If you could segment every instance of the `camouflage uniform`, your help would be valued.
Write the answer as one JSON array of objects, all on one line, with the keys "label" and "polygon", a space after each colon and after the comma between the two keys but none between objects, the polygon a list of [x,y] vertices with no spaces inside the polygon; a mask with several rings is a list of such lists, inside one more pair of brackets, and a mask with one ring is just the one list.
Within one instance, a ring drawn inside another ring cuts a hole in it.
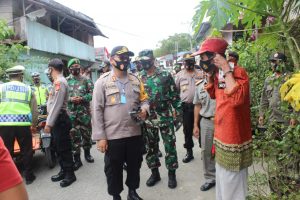
[{"label": "camouflage uniform", "polygon": [[[72,123],[72,128],[70,133],[72,140],[73,151],[74,155],[80,154],[80,147],[82,146],[84,150],[88,150],[92,147],[91,132],[91,126],[90,121],[91,123],[90,106],[89,108],[91,99],[92,101],[93,84],[91,80],[86,78],[80,74],[78,78],[76,78],[71,74],[67,79],[70,91],[69,94],[68,108],[70,112],[70,116]],[[81,96],[83,99],[82,103],[76,104],[70,101],[70,97]]]},{"label": "camouflage uniform", "polygon": [[144,83],[146,91],[149,96],[150,108],[150,115],[146,123],[146,130],[145,136],[148,147],[148,150],[146,158],[148,167],[151,169],[158,168],[161,164],[158,157],[159,137],[158,133],[160,129],[162,139],[164,143],[166,155],[165,160],[167,169],[174,170],[178,168],[178,163],[176,147],[176,140],[173,121],[172,107],[175,108],[178,113],[181,113],[181,104],[177,89],[176,88],[174,80],[169,72],[161,70],[157,68],[154,74],[149,77],[145,71],[142,72],[142,80]]}]

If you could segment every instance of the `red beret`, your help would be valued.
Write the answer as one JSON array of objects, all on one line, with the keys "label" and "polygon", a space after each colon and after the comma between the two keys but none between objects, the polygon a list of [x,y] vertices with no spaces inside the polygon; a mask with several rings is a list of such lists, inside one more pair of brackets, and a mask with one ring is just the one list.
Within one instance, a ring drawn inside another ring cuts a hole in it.
[{"label": "red beret", "polygon": [[200,48],[197,52],[193,53],[194,56],[197,55],[207,52],[211,52],[221,54],[225,54],[226,49],[228,45],[227,41],[222,38],[207,38],[202,44]]}]

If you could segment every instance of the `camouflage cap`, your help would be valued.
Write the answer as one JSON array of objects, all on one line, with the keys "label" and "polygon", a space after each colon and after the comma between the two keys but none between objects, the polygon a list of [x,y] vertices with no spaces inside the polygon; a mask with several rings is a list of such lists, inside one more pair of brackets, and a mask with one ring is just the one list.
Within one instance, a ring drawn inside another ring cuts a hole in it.
[{"label": "camouflage cap", "polygon": [[76,58],[72,58],[74,59],[69,60],[68,65],[67,64],[68,68],[75,64],[81,65],[80,64],[80,60]]},{"label": "camouflage cap", "polygon": [[191,60],[195,61],[195,57],[193,56],[191,52],[187,52],[189,53],[185,53],[183,56],[183,60],[185,61],[187,60]]},{"label": "camouflage cap", "polygon": [[144,49],[146,50],[141,50],[143,51],[139,52],[139,56],[138,57],[139,59],[137,60],[149,60],[154,58],[153,51],[150,49]]}]

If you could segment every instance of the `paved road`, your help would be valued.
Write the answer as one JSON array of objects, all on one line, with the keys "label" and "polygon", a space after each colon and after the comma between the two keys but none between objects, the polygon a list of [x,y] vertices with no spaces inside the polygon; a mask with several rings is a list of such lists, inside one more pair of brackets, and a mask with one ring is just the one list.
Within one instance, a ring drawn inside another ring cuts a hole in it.
[{"label": "paved road", "polygon": [[[37,176],[37,180],[32,184],[26,187],[29,193],[30,200],[103,200],[108,200],[112,199],[107,193],[106,178],[105,180],[103,155],[96,150],[95,146],[93,146],[92,153],[95,159],[95,163],[91,164],[83,160],[83,166],[76,173],[77,181],[67,188],[61,188],[58,183],[51,182],[50,177],[58,172],[59,168],[48,169],[43,154],[39,152],[34,155],[35,173]],[[181,129],[177,133],[177,148],[179,160],[179,168],[177,171],[177,177],[178,185],[176,189],[168,189],[167,182],[168,174],[164,164],[164,159],[161,159],[162,163],[160,170],[162,180],[155,186],[150,188],[144,184],[150,175],[150,171],[147,167],[146,163],[144,161],[141,170],[141,178],[140,189],[137,191],[144,200],[211,200],[215,199],[215,190],[214,188],[206,192],[201,192],[199,188],[204,181],[203,174],[203,170],[200,152],[200,148],[196,147],[194,149],[195,158],[192,162],[185,164],[181,161],[185,154],[185,150],[183,147],[183,134]],[[125,184],[124,190],[121,195],[123,199],[127,199],[127,188]],[[124,174],[124,182],[126,178],[126,171]],[[163,147],[161,145],[162,151],[164,155]]]}]

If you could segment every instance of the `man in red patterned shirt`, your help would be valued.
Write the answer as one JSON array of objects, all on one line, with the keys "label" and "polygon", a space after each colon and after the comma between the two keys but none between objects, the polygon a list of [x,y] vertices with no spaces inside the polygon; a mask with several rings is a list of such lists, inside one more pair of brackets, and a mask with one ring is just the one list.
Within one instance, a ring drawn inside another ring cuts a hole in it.
[{"label": "man in red patterned shirt", "polygon": [[242,200],[246,198],[247,194],[247,178],[248,174],[247,169],[252,163],[252,141],[250,115],[250,102],[249,79],[245,69],[232,62],[228,62],[225,57],[225,52],[228,44],[223,38],[207,38],[202,44],[198,52],[194,53],[201,56],[200,65],[202,69],[210,74],[206,88],[212,99],[216,99],[215,128],[214,141],[216,152],[216,200]]}]

